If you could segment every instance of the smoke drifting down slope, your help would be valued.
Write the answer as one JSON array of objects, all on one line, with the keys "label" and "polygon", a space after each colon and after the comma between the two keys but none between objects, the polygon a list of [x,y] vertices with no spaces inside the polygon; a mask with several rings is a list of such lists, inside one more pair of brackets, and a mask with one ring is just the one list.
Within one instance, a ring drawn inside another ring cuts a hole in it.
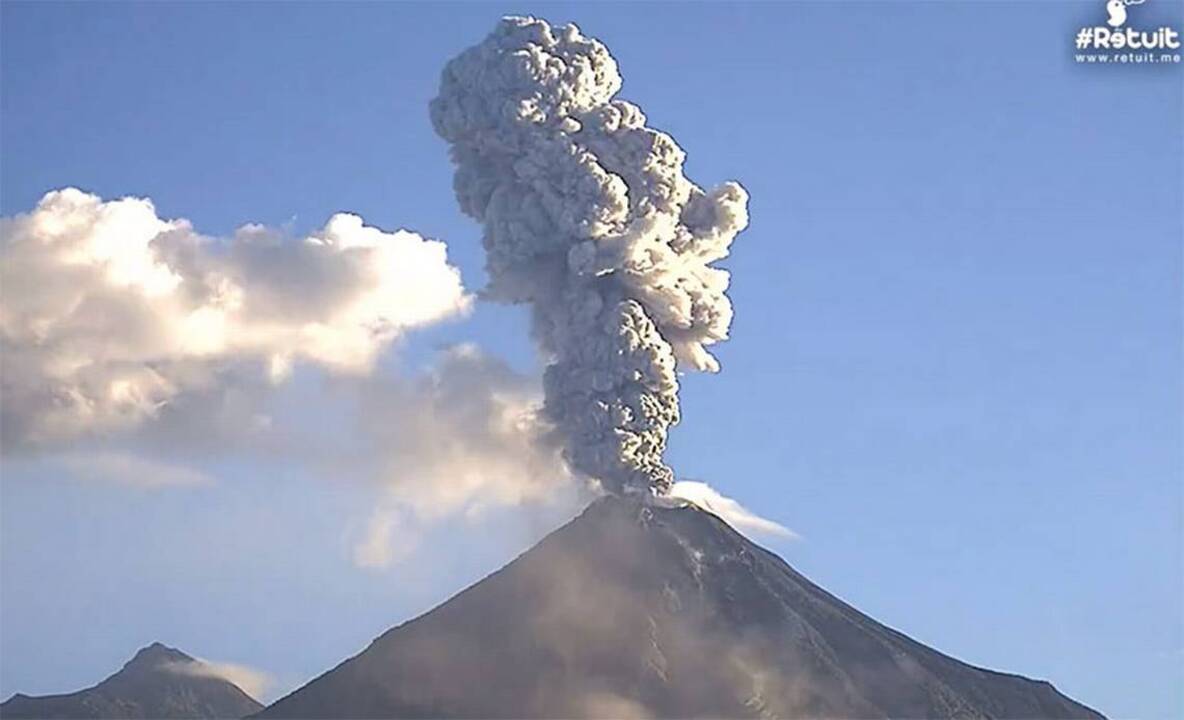
[{"label": "smoke drifting down slope", "polygon": [[670,136],[648,127],[639,107],[614,97],[622,86],[616,63],[603,44],[582,34],[573,24],[555,28],[535,18],[505,17],[484,41],[462,53],[447,64],[430,111],[435,130],[449,143],[456,168],[454,186],[461,210],[482,223],[490,281],[487,298],[531,305],[535,335],[550,362],[544,377],[545,409],[572,468],[599,481],[610,493],[669,492],[674,475],[663,459],[668,430],[679,421],[677,368],[714,372],[720,367],[706,347],[726,339],[733,311],[726,295],[729,273],[711,264],[725,257],[735,236],[747,225],[747,195],[740,185],[730,182],[706,192],[683,176],[684,153]]}]

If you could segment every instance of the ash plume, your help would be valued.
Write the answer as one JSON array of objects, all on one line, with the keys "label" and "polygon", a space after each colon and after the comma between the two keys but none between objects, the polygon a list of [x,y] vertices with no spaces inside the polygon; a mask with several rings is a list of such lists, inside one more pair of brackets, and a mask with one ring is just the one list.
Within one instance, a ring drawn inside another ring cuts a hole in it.
[{"label": "ash plume", "polygon": [[729,273],[711,264],[725,257],[735,236],[747,225],[747,192],[733,181],[706,192],[683,175],[684,153],[671,137],[648,126],[639,107],[615,97],[622,83],[615,61],[603,44],[582,34],[574,24],[554,28],[535,17],[508,17],[482,42],[452,59],[443,70],[439,94],[431,103],[431,119],[438,134],[450,143],[455,170],[454,188],[462,211],[482,223],[489,276],[488,299],[531,305],[534,333],[549,362],[544,378],[545,414],[555,425],[568,464],[614,493],[669,492],[674,474],[663,458],[668,430],[679,421],[677,368],[713,372],[720,368],[707,347],[726,338],[733,311],[726,295]]}]

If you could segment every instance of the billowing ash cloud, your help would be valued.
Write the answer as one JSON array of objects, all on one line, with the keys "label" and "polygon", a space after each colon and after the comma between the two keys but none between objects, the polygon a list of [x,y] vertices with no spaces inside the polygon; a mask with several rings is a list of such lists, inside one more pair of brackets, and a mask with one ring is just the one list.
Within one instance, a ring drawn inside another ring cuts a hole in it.
[{"label": "billowing ash cloud", "polygon": [[569,464],[613,492],[669,491],[674,475],[663,459],[668,429],[679,420],[677,367],[706,371],[719,370],[707,347],[726,338],[733,310],[725,294],[729,273],[710,264],[726,256],[733,238],[747,225],[745,190],[730,182],[706,192],[683,176],[684,153],[670,136],[648,127],[639,107],[615,98],[622,84],[616,63],[602,43],[583,36],[574,25],[553,28],[540,19],[505,17],[492,34],[448,63],[430,113],[437,132],[451,144],[456,170],[454,186],[462,210],[483,224],[491,299],[531,304],[536,335],[550,362],[544,378],[546,415],[558,428]]},{"label": "billowing ash cloud", "polygon": [[166,407],[226,386],[226,367],[256,366],[263,383],[283,380],[293,362],[306,362],[337,373],[358,374],[368,371],[381,351],[404,332],[464,312],[470,304],[456,269],[447,263],[445,245],[405,231],[386,233],[349,214],[335,214],[323,228],[297,240],[257,225],[244,226],[229,239],[203,238],[184,220],[162,220],[149,200],[133,198],[106,201],[73,188],[47,193],[33,211],[0,220],[0,349],[2,353],[0,425],[5,450],[52,447],[86,436],[130,430],[160,415]]}]

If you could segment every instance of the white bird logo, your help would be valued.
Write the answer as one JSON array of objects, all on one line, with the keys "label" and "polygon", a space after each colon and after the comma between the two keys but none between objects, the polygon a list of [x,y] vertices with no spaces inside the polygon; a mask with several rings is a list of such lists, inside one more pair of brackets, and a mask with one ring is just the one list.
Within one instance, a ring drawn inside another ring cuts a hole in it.
[{"label": "white bird logo", "polygon": [[1106,7],[1109,14],[1108,24],[1112,27],[1119,27],[1125,24],[1127,20],[1127,13],[1126,6],[1141,4],[1147,0],[1108,0]]}]

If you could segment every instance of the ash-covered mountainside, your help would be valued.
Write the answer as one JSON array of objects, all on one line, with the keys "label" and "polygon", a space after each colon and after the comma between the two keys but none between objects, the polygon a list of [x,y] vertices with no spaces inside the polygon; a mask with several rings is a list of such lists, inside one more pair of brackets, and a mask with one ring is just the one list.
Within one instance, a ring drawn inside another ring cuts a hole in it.
[{"label": "ash-covered mountainside", "polygon": [[137,652],[120,671],[93,687],[67,694],[32,697],[18,693],[0,706],[0,718],[53,718],[57,719],[140,718],[170,719],[179,718],[210,718],[227,719],[242,718],[264,707],[232,683],[204,672],[203,663],[180,651],[155,642]]},{"label": "ash-covered mountainside", "polygon": [[512,563],[427,614],[383,634],[364,651],[267,708],[258,717],[290,718],[555,717],[887,717],[1100,718],[1100,714],[1060,694],[1051,684],[973,667],[934,651],[878,623],[815,586],[774,555],[749,542],[716,517],[694,508],[648,508],[622,498],[600,500]]}]

